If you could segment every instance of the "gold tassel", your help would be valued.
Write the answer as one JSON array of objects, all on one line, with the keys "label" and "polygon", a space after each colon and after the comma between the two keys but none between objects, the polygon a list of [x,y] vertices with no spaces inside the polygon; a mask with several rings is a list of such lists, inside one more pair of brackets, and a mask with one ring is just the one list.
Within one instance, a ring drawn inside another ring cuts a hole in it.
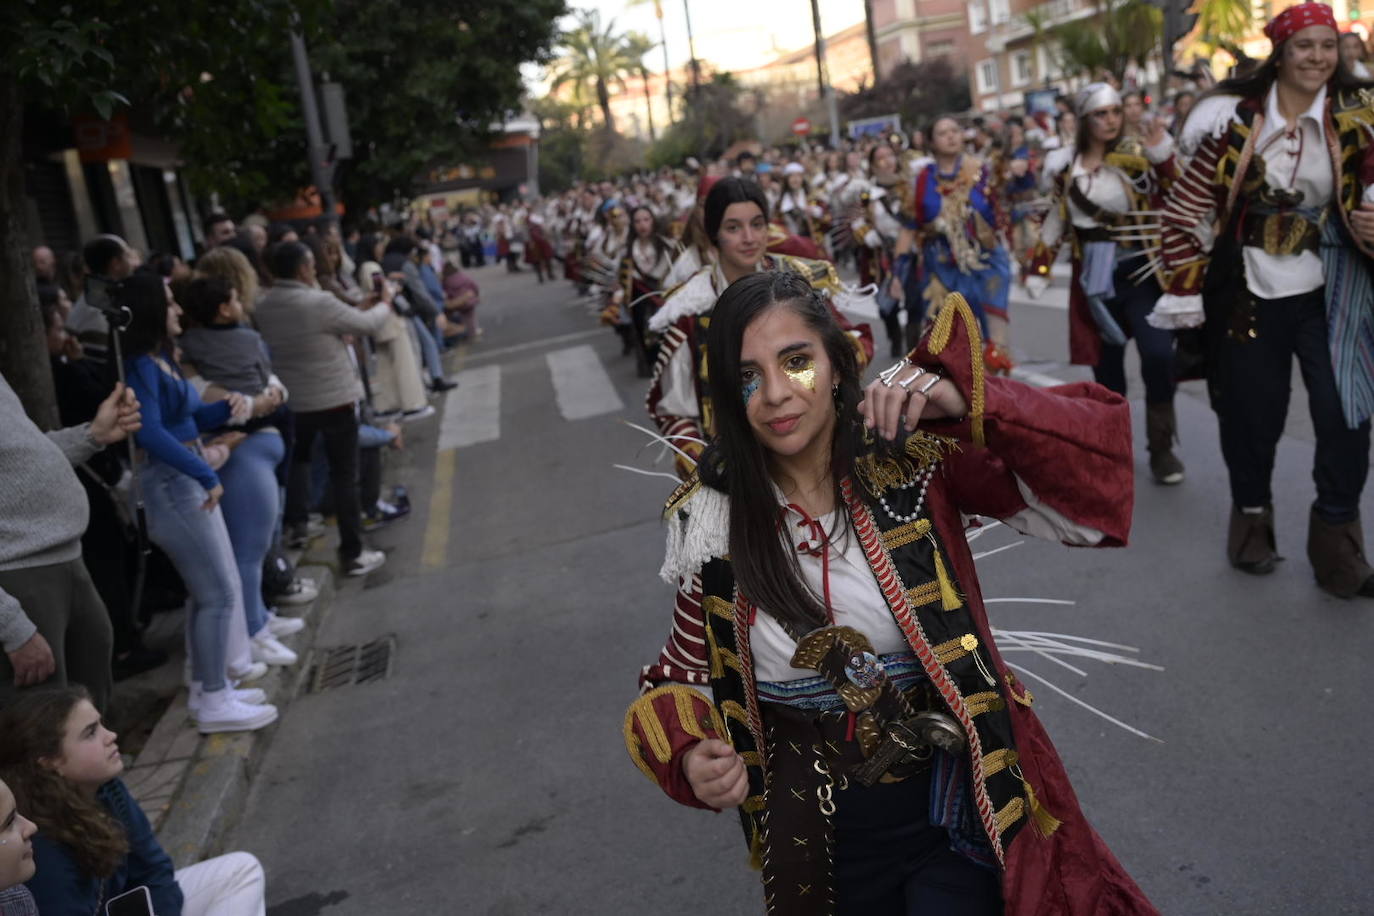
[{"label": "gold tassel", "polygon": [[1033,790],[1029,782],[1023,778],[1022,782],[1031,815],[1031,821],[1036,832],[1043,837],[1049,837],[1058,829],[1062,822],[1043,807]]},{"label": "gold tassel", "polygon": [[947,572],[938,546],[934,546],[934,542],[932,537],[933,547],[932,551],[935,571],[939,586],[943,610],[948,611],[957,610],[964,605]]},{"label": "gold tassel", "polygon": [[752,870],[761,871],[763,867],[763,839],[756,825],[752,830],[750,848],[749,866]]}]

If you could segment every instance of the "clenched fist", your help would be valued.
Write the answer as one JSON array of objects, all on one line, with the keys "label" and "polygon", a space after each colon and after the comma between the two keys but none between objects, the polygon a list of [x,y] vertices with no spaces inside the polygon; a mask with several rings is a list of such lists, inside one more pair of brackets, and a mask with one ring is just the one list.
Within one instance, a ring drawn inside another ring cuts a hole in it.
[{"label": "clenched fist", "polygon": [[688,751],[683,760],[683,771],[697,799],[713,808],[723,809],[740,805],[747,796],[749,787],[746,769],[742,759],[728,743],[715,739],[705,739]]}]

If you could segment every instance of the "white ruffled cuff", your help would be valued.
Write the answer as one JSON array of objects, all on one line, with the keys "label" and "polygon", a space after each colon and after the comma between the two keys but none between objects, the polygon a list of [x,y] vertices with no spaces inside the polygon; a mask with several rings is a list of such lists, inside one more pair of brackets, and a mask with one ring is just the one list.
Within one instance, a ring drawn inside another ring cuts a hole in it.
[{"label": "white ruffled cuff", "polygon": [[1202,327],[1205,318],[1201,294],[1195,294],[1182,296],[1166,293],[1158,300],[1153,310],[1147,317],[1147,323],[1153,327],[1169,330]]}]

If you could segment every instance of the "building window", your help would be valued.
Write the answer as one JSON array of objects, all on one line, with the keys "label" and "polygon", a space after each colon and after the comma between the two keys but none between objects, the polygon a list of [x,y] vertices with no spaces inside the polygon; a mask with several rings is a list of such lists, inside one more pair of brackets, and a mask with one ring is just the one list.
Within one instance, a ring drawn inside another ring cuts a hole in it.
[{"label": "building window", "polygon": [[988,22],[986,0],[973,0],[967,4],[969,13],[970,33],[977,34],[987,30]]},{"label": "building window", "polygon": [[926,46],[926,54],[930,57],[945,56],[954,53],[954,42],[950,40],[943,40],[941,41],[931,41]]},{"label": "building window", "polygon": [[988,59],[983,61],[978,65],[977,74],[978,90],[980,94],[996,93],[1000,91],[998,84],[997,63],[995,59]]},{"label": "building window", "polygon": [[990,0],[991,8],[991,20],[994,25],[1001,24],[1009,21],[1011,17],[1009,0]]},{"label": "building window", "polygon": [[1018,51],[1013,55],[1012,64],[1012,80],[1013,86],[1021,87],[1029,84],[1034,79],[1031,51]]}]

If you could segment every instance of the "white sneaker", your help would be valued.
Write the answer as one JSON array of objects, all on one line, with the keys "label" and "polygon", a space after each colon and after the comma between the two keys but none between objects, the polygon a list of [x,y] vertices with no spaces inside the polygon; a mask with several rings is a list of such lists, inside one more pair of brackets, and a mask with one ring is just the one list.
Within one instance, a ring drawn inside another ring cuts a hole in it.
[{"label": "white sneaker", "polygon": [[434,415],[436,411],[434,405],[427,404],[423,407],[415,410],[404,412],[400,418],[402,422],[411,422],[425,419]]},{"label": "white sneaker", "polygon": [[[231,686],[226,687],[233,699],[245,705],[261,705],[267,703],[267,696],[265,692],[258,688],[237,689]],[[187,704],[188,711],[192,718],[196,717],[203,703],[204,692],[201,682],[193,682],[189,685]]]},{"label": "white sneaker", "polygon": [[250,706],[235,699],[230,689],[226,688],[217,691],[203,693],[195,718],[199,732],[203,734],[230,732],[253,731],[264,727],[276,721],[279,715],[276,707],[268,704]]},{"label": "white sneaker", "polygon": [[273,600],[277,603],[292,606],[304,605],[312,601],[318,596],[319,590],[317,583],[312,578],[297,576],[283,594],[275,596]]},{"label": "white sneaker", "polygon": [[295,634],[304,629],[307,623],[303,618],[281,616],[274,612],[269,612],[266,628],[272,635],[278,638]]},{"label": "white sneaker", "polygon": [[358,556],[346,564],[346,575],[351,576],[361,576],[369,574],[382,566],[386,560],[386,555],[379,550],[364,549]]},{"label": "white sneaker", "polygon": [[250,650],[254,661],[269,665],[282,666],[288,666],[296,664],[299,660],[296,653],[281,643],[268,629],[264,629],[250,639]]},{"label": "white sneaker", "polygon": [[228,672],[231,679],[241,682],[249,682],[260,679],[266,675],[269,667],[264,663],[254,661],[246,668],[240,669],[230,666]]}]

